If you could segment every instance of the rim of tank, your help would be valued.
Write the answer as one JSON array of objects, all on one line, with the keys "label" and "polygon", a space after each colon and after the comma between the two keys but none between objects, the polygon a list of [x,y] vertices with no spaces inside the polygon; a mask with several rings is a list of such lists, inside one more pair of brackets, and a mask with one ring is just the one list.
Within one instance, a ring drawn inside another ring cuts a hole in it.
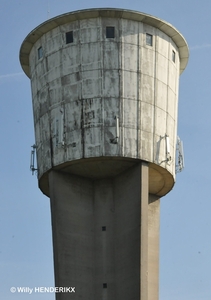
[{"label": "rim of tank", "polygon": [[188,44],[182,34],[173,26],[169,23],[158,18],[145,13],[130,10],[126,9],[108,8],[95,8],[89,9],[75,11],[66,13],[52,18],[42,23],[29,33],[23,42],[20,49],[20,61],[22,68],[26,75],[30,78],[29,63],[29,55],[33,46],[36,42],[42,35],[55,28],[61,25],[71,22],[84,19],[101,17],[118,18],[126,19],[143,22],[156,28],[162,31],[170,37],[171,37],[175,44],[177,45],[180,57],[180,75],[184,70],[188,62],[189,54]]}]

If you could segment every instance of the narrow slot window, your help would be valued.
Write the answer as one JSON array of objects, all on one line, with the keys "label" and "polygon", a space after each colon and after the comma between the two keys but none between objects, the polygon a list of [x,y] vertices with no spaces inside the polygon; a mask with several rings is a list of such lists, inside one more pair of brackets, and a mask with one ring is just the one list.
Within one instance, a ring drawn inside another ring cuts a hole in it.
[{"label": "narrow slot window", "polygon": [[103,283],[103,288],[107,288],[107,283]]},{"label": "narrow slot window", "polygon": [[43,51],[42,47],[39,47],[38,50],[38,59],[41,59],[43,56]]},{"label": "narrow slot window", "polygon": [[172,50],[172,60],[175,64],[176,58],[176,54],[174,50]]},{"label": "narrow slot window", "polygon": [[115,38],[115,27],[106,27],[106,38]]},{"label": "narrow slot window", "polygon": [[146,45],[151,46],[153,45],[153,36],[150,34],[146,33]]},{"label": "narrow slot window", "polygon": [[73,43],[73,31],[69,31],[71,32],[67,32],[66,35],[66,44]]}]

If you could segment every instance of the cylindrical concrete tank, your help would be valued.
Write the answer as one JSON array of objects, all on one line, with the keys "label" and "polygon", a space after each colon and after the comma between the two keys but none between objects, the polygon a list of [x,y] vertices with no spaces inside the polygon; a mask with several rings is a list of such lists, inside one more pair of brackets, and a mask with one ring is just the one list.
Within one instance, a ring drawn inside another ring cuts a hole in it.
[{"label": "cylindrical concrete tank", "polygon": [[175,161],[177,126],[178,89],[179,75],[185,69],[188,59],[188,48],[185,39],[172,25],[152,16],[137,12],[119,9],[92,9],[69,13],[50,19],[33,30],[25,39],[20,50],[20,60],[24,71],[31,80],[38,168],[39,185],[44,194],[49,195],[48,184],[48,172],[53,169],[75,174],[91,178],[105,178],[115,176],[141,160],[149,163],[149,193],[160,196],[165,195],[173,187],[175,179]]}]

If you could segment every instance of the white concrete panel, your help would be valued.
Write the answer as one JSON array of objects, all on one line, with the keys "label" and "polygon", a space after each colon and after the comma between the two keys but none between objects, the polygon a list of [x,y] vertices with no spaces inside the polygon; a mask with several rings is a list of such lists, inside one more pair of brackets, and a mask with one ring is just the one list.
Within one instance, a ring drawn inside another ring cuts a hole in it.
[{"label": "white concrete panel", "polygon": [[174,155],[174,151],[173,153],[172,149],[175,145],[175,122],[173,118],[168,114],[167,115],[167,120],[166,133],[169,137],[169,141],[171,149],[171,154],[172,158]]},{"label": "white concrete panel", "polygon": [[155,98],[155,105],[165,111],[166,110],[167,102],[167,85],[162,82],[163,81],[156,80],[155,87],[156,85]]},{"label": "white concrete panel", "polygon": [[81,47],[81,58],[82,70],[86,69],[87,70],[92,70],[100,68],[101,64],[100,66],[99,63],[101,59],[100,52],[101,50],[99,46],[99,43],[86,43],[88,44],[83,44]]},{"label": "white concrete panel", "polygon": [[123,19],[122,22],[121,27],[122,25],[122,42],[124,43],[133,44],[137,45],[138,43],[138,37],[139,27],[139,23],[131,20]]},{"label": "white concrete panel", "polygon": [[34,73],[36,69],[35,67],[36,65],[36,58],[37,52],[35,48],[34,46],[31,51],[29,56],[30,68],[30,74],[32,79]]},{"label": "white concrete panel", "polygon": [[100,19],[98,18],[92,18],[90,19],[86,19],[80,20],[80,28],[82,29],[93,28],[91,29],[95,28],[94,29],[98,26],[100,27]]},{"label": "white concrete panel", "polygon": [[[100,127],[103,125],[102,114],[102,99],[100,98],[95,98],[93,99],[89,99],[83,100],[81,104],[84,107],[82,108],[83,114],[83,128]],[[75,108],[78,109],[78,107]]]},{"label": "white concrete panel", "polygon": [[36,75],[34,79],[35,81],[36,79],[36,89],[35,93],[37,93],[43,88],[45,84],[44,79],[43,81],[41,77],[38,76],[40,75],[36,73]]},{"label": "white concrete panel", "polygon": [[139,102],[137,101],[125,99],[123,99],[124,103],[124,126],[127,127],[137,129],[138,125],[138,121],[139,109]]},{"label": "white concrete panel", "polygon": [[52,68],[50,72],[47,73],[47,81],[49,82],[53,81],[58,78],[61,77],[61,66],[57,66],[53,68]]},{"label": "white concrete panel", "polygon": [[49,141],[47,141],[42,143],[40,148],[38,149],[37,150],[37,160],[39,168],[39,173],[43,174],[44,173],[49,170],[52,166],[51,163],[51,159],[50,146]]},{"label": "white concrete panel", "polygon": [[82,44],[85,43],[89,43],[98,42],[99,40],[100,35],[100,31],[98,27],[88,27],[84,28],[81,28],[80,31],[80,41]]},{"label": "white concrete panel", "polygon": [[122,46],[122,68],[123,70],[127,70],[137,72],[138,70],[138,47],[135,45],[134,45],[123,43]]},{"label": "white concrete panel", "polygon": [[138,135],[139,138],[138,143],[139,143],[138,148],[139,150],[138,157],[144,160],[153,162],[153,134],[152,132],[148,132],[143,130],[139,130]]},{"label": "white concrete panel", "polygon": [[174,92],[168,87],[168,95],[167,108],[167,112],[172,118],[176,120],[177,118],[176,114],[175,113],[175,109],[178,103],[177,102],[177,98]]},{"label": "white concrete panel", "polygon": [[53,106],[61,102],[62,100],[62,91],[61,82],[61,78],[59,78],[53,81],[49,82],[48,86],[49,100],[51,106]]},{"label": "white concrete panel", "polygon": [[128,157],[135,158],[137,157],[137,134],[138,136],[137,130],[136,130],[132,128],[124,128],[124,138],[123,136],[124,142],[124,157]]},{"label": "white concrete panel", "polygon": [[62,34],[62,35],[67,32],[72,31],[77,31],[80,27],[80,21],[72,21],[74,22],[69,22],[65,24],[60,25],[59,28],[59,29]]},{"label": "white concrete panel", "polygon": [[70,84],[65,85],[62,90],[63,92],[63,100],[66,101],[74,101],[81,98],[81,82],[75,81],[71,82],[70,83]]},{"label": "white concrete panel", "polygon": [[176,87],[177,73],[176,66],[174,62],[173,61],[169,61],[169,73],[168,84],[171,89],[175,92],[176,92]]},{"label": "white concrete panel", "polygon": [[119,71],[117,70],[105,70],[103,75],[104,77],[104,88],[103,95],[106,97],[119,97]]},{"label": "white concrete panel", "polygon": [[41,117],[40,120],[40,131],[41,141],[44,142],[49,140],[50,136],[50,130],[49,117],[47,113]]},{"label": "white concrete panel", "polygon": [[136,72],[124,71],[124,70],[122,71],[123,75],[123,86],[124,84],[123,91],[123,98],[127,98],[135,100],[137,99],[137,94],[139,86],[138,88],[137,83],[137,74]]},{"label": "white concrete panel", "polygon": [[80,159],[82,156],[82,151],[81,134],[81,129],[76,129],[76,130],[69,132],[67,132],[66,142],[67,144],[67,150],[66,152],[68,162],[69,160],[73,160]]},{"label": "white concrete panel", "polygon": [[102,83],[101,72],[98,70],[95,70],[91,71],[87,71],[82,73],[82,98],[87,98],[100,97],[102,94]]},{"label": "white concrete panel", "polygon": [[62,34],[61,36],[61,32],[59,32],[55,35],[52,31],[52,35],[48,38],[47,37],[44,50],[45,56],[47,56],[53,53],[58,51],[62,48],[63,42],[64,40]]},{"label": "white concrete panel", "polygon": [[141,101],[148,102],[146,103],[154,104],[155,90],[155,81],[154,77],[149,76],[147,75],[141,74],[140,79],[139,93]]},{"label": "white concrete panel", "polygon": [[151,48],[142,47],[140,51],[141,51],[140,69],[140,72],[143,74],[153,77],[155,76],[155,51]]},{"label": "white concrete panel", "polygon": [[62,75],[65,75],[80,71],[79,70],[80,62],[80,58],[79,45],[72,45],[70,46],[65,48],[61,50],[61,61],[62,69],[61,71]]},{"label": "white concrete panel", "polygon": [[156,51],[160,54],[168,59],[169,55],[169,43],[171,39],[164,33],[161,31],[157,30],[156,45]]},{"label": "white concrete panel", "polygon": [[51,70],[55,68],[56,67],[60,66],[61,62],[61,54],[60,52],[56,52],[54,53],[50,55],[49,54],[47,58],[48,70]]},{"label": "white concrete panel", "polygon": [[145,102],[141,102],[140,113],[140,119],[141,127],[140,129],[144,132],[146,132],[153,133],[154,127],[154,106],[150,104]]},{"label": "white concrete panel", "polygon": [[36,147],[39,148],[40,148],[41,144],[42,140],[41,142],[40,129],[40,120],[38,120],[35,124],[35,135]]},{"label": "white concrete panel", "polygon": [[119,98],[104,98],[103,101],[103,105],[102,109],[103,119],[104,126],[108,127],[112,126],[115,127],[116,125],[116,116],[119,117],[120,117],[120,112],[119,108],[120,102]]},{"label": "white concrete panel", "polygon": [[37,87],[37,83],[36,76],[37,78],[36,70],[36,68],[33,73],[31,79],[31,83],[30,81],[31,85],[32,99],[37,93],[37,89],[38,91]]},{"label": "white concrete panel", "polygon": [[161,81],[165,84],[169,83],[168,82],[168,64],[169,60],[163,56],[158,53],[156,53],[156,78]]},{"label": "white concrete panel", "polygon": [[62,139],[64,142],[64,125],[65,127],[64,120],[64,110],[62,106],[63,105],[57,105],[57,107],[56,107],[51,110],[50,119],[50,127],[49,129],[51,132],[52,145],[53,151],[56,151],[56,148],[61,148],[62,144]]},{"label": "white concrete panel", "polygon": [[46,75],[48,71],[48,64],[46,58],[43,58],[42,61],[41,61],[37,64],[36,69],[37,75],[38,73],[40,77]]},{"label": "white concrete panel", "polygon": [[75,101],[68,103],[65,104],[65,123],[67,135],[70,132],[81,129],[81,101],[77,100],[78,101]]},{"label": "white concrete panel", "polygon": [[84,157],[86,158],[90,157],[101,156],[102,154],[103,149],[102,136],[102,127],[92,127],[90,128],[85,128],[84,131]]},{"label": "white concrete panel", "polygon": [[103,42],[102,44],[103,50],[102,48],[103,54],[103,65],[104,69],[119,69],[119,58],[120,54],[119,53],[119,44],[116,42]]},{"label": "white concrete panel", "polygon": [[[109,126],[104,127],[103,131],[104,137],[104,150],[103,155],[108,156],[118,156],[119,154],[120,149],[121,145],[121,135],[120,138],[117,140],[115,140],[116,134],[116,126],[114,125],[113,127]],[[116,142],[118,143],[115,143]]]},{"label": "white concrete panel", "polygon": [[166,112],[163,110],[155,106],[155,121],[154,119],[155,125],[155,134],[159,135],[160,136],[165,136],[166,132]]},{"label": "white concrete panel", "polygon": [[33,98],[33,110],[34,118],[34,122],[37,123],[40,117],[40,104],[38,99],[38,95],[35,95]]}]

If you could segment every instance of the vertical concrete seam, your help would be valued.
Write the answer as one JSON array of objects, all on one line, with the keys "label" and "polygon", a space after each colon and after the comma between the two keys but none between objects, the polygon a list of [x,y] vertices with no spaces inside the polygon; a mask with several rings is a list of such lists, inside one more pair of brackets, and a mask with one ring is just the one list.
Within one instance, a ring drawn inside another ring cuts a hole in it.
[{"label": "vertical concrete seam", "polygon": [[144,162],[141,162],[139,166],[140,166],[140,191],[141,211],[140,220],[141,224],[140,233],[141,234],[140,257],[141,262],[140,267],[141,268],[140,273],[141,278],[140,287],[140,299],[143,300],[148,300],[148,204],[149,200],[148,179],[148,164]]},{"label": "vertical concrete seam", "polygon": [[[124,114],[124,70],[124,56],[123,39],[123,34],[121,34],[120,41],[120,50],[119,52],[121,56],[121,64],[120,68],[121,72],[121,93],[121,101],[122,119],[122,155],[124,158],[125,151],[124,146],[125,148],[125,138],[124,131],[125,133]],[[120,25],[121,32],[123,32],[123,24],[122,24],[124,20],[122,19],[121,18]]]},{"label": "vertical concrete seam", "polygon": [[100,60],[101,68],[100,72],[101,78],[101,100],[102,118],[102,127],[101,131],[102,143],[102,156],[106,155],[105,154],[105,108],[104,101],[105,103],[104,86],[104,82],[105,78],[103,70],[104,70],[104,51],[102,33],[103,35],[102,28],[102,18],[100,17],[96,20],[98,20],[98,32],[99,36],[98,36],[100,43],[100,52],[101,62]]},{"label": "vertical concrete seam", "polygon": [[79,75],[80,84],[79,95],[79,99],[81,102],[81,144],[82,154],[82,158],[85,158],[85,147],[84,134],[85,136],[84,129],[84,109],[83,86],[83,74],[81,66],[82,57],[81,44],[81,38],[80,40],[81,32],[81,26],[80,20],[77,21],[78,25],[78,33],[79,31],[78,40],[78,47],[80,60],[79,71],[80,77]]},{"label": "vertical concrete seam", "polygon": [[156,150],[154,149],[158,148],[156,146],[156,138],[155,134],[156,130],[155,129],[156,111],[156,100],[155,102],[156,96],[156,90],[157,84],[156,86],[157,71],[156,62],[157,64],[156,50],[156,46],[157,30],[155,30],[155,34],[154,39],[155,47],[153,51],[154,51],[154,101],[152,101],[153,105],[154,112],[153,113],[153,146],[152,150],[153,152],[152,154],[153,162],[157,163],[156,158]]},{"label": "vertical concrete seam", "polygon": [[139,44],[139,21],[137,24],[137,100],[137,116],[136,139],[136,156],[137,158],[140,157],[139,154],[139,124],[140,108],[140,90],[139,88],[141,85],[140,65],[140,61]]},{"label": "vertical concrete seam", "polygon": [[[169,82],[170,78],[169,80],[170,64],[170,59],[171,55],[170,57],[171,52],[170,41],[168,44],[168,58],[167,63],[168,61],[167,72],[167,93],[166,98],[167,96],[166,101],[166,127],[165,134],[169,135],[169,132],[167,132],[168,128],[168,118],[169,116],[168,111],[169,91]],[[165,163],[165,168],[167,168],[167,160]],[[170,135],[170,143],[171,145],[171,140],[172,138]],[[171,41],[171,38],[168,39]]]}]

